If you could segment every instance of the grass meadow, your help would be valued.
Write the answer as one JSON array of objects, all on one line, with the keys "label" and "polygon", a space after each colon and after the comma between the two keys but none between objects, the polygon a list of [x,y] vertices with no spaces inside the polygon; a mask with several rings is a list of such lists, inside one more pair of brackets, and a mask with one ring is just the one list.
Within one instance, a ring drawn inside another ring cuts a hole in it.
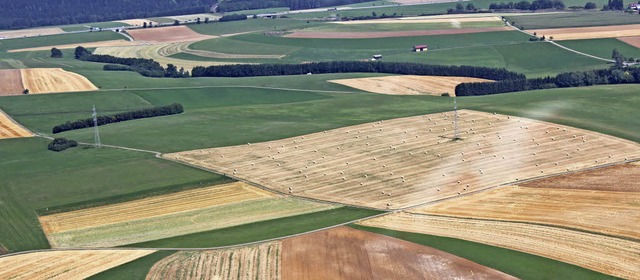
[{"label": "grass meadow", "polygon": [[[575,12],[548,14],[518,15],[513,16],[505,15],[505,18],[510,22],[515,22],[517,26],[521,26],[527,29],[537,29],[556,28],[577,27],[600,26],[614,25],[635,24],[640,23],[640,17],[636,14],[630,14],[619,11],[589,11],[587,12]],[[632,3],[632,1],[625,1],[625,8],[627,3]],[[602,8],[602,5],[598,5],[598,8]]]}]

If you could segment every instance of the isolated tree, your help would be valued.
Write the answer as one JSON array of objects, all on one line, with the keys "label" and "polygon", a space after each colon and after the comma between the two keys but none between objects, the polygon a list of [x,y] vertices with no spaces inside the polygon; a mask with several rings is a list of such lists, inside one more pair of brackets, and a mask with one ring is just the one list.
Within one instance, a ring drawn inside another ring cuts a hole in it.
[{"label": "isolated tree", "polygon": [[24,89],[22,93],[25,94],[29,94],[30,90],[29,92],[29,89]]},{"label": "isolated tree", "polygon": [[257,15],[255,13],[252,18],[255,19],[257,19]]},{"label": "isolated tree", "polygon": [[75,48],[74,57],[77,59],[81,59],[86,56],[91,54],[90,52],[83,47],[81,46],[79,46]]},{"label": "isolated tree", "polygon": [[459,12],[464,10],[464,6],[460,3],[457,3],[456,6],[455,10]]},{"label": "isolated tree", "polygon": [[142,27],[145,28],[147,28],[147,22],[144,22]]},{"label": "isolated tree", "polygon": [[593,2],[587,2],[584,7],[584,9],[596,9],[597,7],[595,3]]},{"label": "isolated tree", "polygon": [[209,18],[207,17],[205,17],[204,22],[206,24],[210,23],[209,22]]},{"label": "isolated tree", "polygon": [[372,13],[372,17],[375,17],[373,18],[377,17],[377,13],[375,11],[373,12]]},{"label": "isolated tree", "polygon": [[178,21],[177,19],[175,20],[174,21],[173,25],[176,26],[180,25],[179,19]]},{"label": "isolated tree", "polygon": [[201,24],[201,20],[199,16],[196,20],[196,24]]},{"label": "isolated tree", "polygon": [[472,4],[474,3],[468,3],[466,7],[466,10],[471,11],[475,11],[476,9],[474,5]]},{"label": "isolated tree", "polygon": [[54,58],[61,58],[63,57],[63,53],[58,49],[54,47],[54,48],[51,49],[51,57]]},{"label": "isolated tree", "polygon": [[153,22],[149,22],[148,27],[151,28],[153,27]]}]

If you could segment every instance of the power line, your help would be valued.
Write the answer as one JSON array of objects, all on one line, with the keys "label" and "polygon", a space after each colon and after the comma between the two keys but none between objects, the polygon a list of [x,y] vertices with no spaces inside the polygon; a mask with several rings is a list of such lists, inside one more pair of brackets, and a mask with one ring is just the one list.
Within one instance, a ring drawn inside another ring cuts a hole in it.
[{"label": "power line", "polygon": [[95,146],[99,148],[101,147],[101,143],[100,139],[98,126],[96,109],[95,108],[95,104],[93,107],[93,111],[92,116],[94,124],[94,138]]}]

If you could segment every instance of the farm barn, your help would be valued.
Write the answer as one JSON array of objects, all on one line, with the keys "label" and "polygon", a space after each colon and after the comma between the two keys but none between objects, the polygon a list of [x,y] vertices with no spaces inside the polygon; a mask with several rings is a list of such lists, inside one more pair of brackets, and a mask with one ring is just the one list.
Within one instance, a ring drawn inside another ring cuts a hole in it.
[{"label": "farm barn", "polygon": [[416,52],[426,52],[428,49],[428,45],[424,44],[425,45],[417,45],[413,46],[413,51]]}]

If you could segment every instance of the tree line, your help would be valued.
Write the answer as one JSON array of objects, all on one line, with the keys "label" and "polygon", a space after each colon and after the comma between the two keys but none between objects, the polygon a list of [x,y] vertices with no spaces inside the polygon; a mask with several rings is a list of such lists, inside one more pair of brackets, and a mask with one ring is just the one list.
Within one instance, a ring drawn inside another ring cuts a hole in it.
[{"label": "tree line", "polygon": [[242,20],[246,20],[247,19],[247,15],[243,14],[232,14],[230,15],[225,15],[220,18],[219,17],[219,22],[236,21]]},{"label": "tree line", "polygon": [[579,72],[569,72],[561,73],[554,77],[550,77],[529,79],[515,79],[492,82],[468,83],[462,83],[456,86],[455,91],[456,96],[465,96],[486,95],[513,92],[543,89],[554,88],[576,87],[609,84],[640,83],[640,68],[614,68],[608,69],[603,69]]},{"label": "tree line", "polygon": [[2,9],[0,9],[0,29],[17,29],[53,25],[61,25],[109,21],[116,20],[190,14],[209,12],[213,1],[209,0],[185,0],[163,1],[139,0],[76,0],[54,1],[28,0],[2,1]]},{"label": "tree line", "polygon": [[431,65],[415,63],[393,62],[337,61],[329,62],[318,62],[303,64],[251,64],[231,65],[211,66],[207,67],[199,66],[193,68],[192,73],[192,77],[240,77],[263,76],[298,75],[309,74],[348,73],[355,72],[380,73],[423,75],[452,76],[458,76],[471,77],[495,80],[508,80],[525,79],[524,75],[509,71],[503,68],[495,68],[471,66],[461,66]]},{"label": "tree line", "polygon": [[82,46],[77,46],[74,54],[75,58],[84,61],[106,63],[110,63],[103,66],[103,70],[110,71],[132,71],[137,72],[146,77],[163,77],[178,78],[191,77],[190,73],[182,68],[178,69],[174,64],[168,64],[166,69],[158,62],[152,59],[136,58],[122,58],[109,55],[95,55]]},{"label": "tree line", "polygon": [[565,9],[565,4],[560,0],[535,0],[531,2],[522,0],[524,1],[514,2],[491,3],[489,6],[489,10],[506,10],[504,9],[510,10],[514,9],[521,10],[530,10],[555,9]]},{"label": "tree line", "polygon": [[[179,114],[184,112],[183,104],[175,103],[165,106],[160,106],[142,109],[109,115],[97,116],[97,122],[98,126],[125,121],[160,116]],[[92,127],[94,126],[93,118],[86,118],[88,119],[83,119],[72,122],[68,122],[54,126],[51,133],[55,134],[66,131],[74,130]]]},{"label": "tree line", "polygon": [[314,8],[337,6],[358,3],[375,1],[373,0],[266,0],[262,1],[250,0],[227,0],[219,2],[218,6],[218,12],[229,12],[245,10],[260,9],[280,7],[287,7],[291,10],[309,9]]}]

